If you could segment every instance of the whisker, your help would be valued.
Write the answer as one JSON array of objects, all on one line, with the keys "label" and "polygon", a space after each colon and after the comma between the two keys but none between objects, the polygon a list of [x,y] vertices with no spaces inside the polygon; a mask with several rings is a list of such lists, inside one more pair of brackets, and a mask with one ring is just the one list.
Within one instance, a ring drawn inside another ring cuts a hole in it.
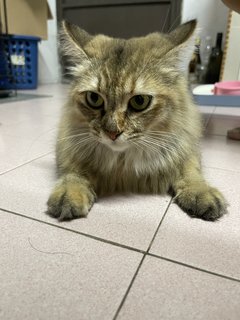
[{"label": "whisker", "polygon": [[176,23],[178,23],[178,21],[181,17],[181,13],[179,13],[175,18],[172,24],[167,32],[168,33],[170,33],[175,27]]},{"label": "whisker", "polygon": [[178,139],[177,137],[173,137],[165,136],[159,135],[161,136],[153,135],[145,135],[146,138],[149,138],[157,140],[169,142],[167,143],[172,144],[176,144],[174,145],[180,144],[182,143],[182,139]]},{"label": "whisker", "polygon": [[152,150],[158,153],[160,153],[160,150],[158,148],[144,140],[145,141],[141,140],[141,144],[145,145],[145,147],[146,147],[152,151]]},{"label": "whisker", "polygon": [[[98,142],[95,140],[93,140],[93,143],[87,145],[87,148],[85,148],[83,153],[81,153],[81,157],[84,158],[85,158],[91,154],[96,146],[98,145]],[[88,150],[91,149],[93,150]]]},{"label": "whisker", "polygon": [[161,165],[165,166],[168,164],[165,162],[170,160],[168,156],[168,155],[162,153],[161,150],[159,150],[145,142],[141,141],[141,143],[144,147],[148,149],[149,152],[155,154],[156,156],[156,154],[160,156],[159,159],[159,161],[163,164]]},{"label": "whisker", "polygon": [[172,147],[180,148],[183,149],[183,140],[173,136],[164,135],[152,134],[146,134],[148,135],[144,135],[148,138],[150,138],[156,141],[159,141],[164,142],[171,146]]},{"label": "whisker", "polygon": [[[175,152],[179,154],[182,157],[184,157],[186,153],[184,152],[185,148],[181,145],[177,145],[177,146],[174,144],[168,145],[170,144],[165,142],[159,141],[159,145],[163,147],[169,151],[171,153]],[[156,143],[155,140],[154,143]]]},{"label": "whisker", "polygon": [[[168,145],[164,142],[153,140],[153,141],[148,139],[148,140],[145,139],[140,141],[147,147],[149,147],[149,149],[150,149],[163,157],[170,159],[172,153],[173,154],[175,152],[177,153],[179,158],[183,160],[186,153],[184,152],[183,148],[177,148],[174,146],[170,149]],[[165,153],[162,152],[164,149]],[[157,147],[158,145],[159,149]]]},{"label": "whisker", "polygon": [[173,133],[174,132],[162,131],[146,131],[146,134],[161,135],[175,136],[179,138],[179,134]]},{"label": "whisker", "polygon": [[80,147],[88,142],[92,141],[93,139],[92,137],[88,137],[80,140],[76,143],[75,144],[71,143],[61,150],[64,151],[71,149],[69,150],[73,149],[72,150],[77,148],[79,147],[80,149]]},{"label": "whisker", "polygon": [[137,149],[142,151],[145,152],[145,149],[136,141],[131,141],[131,143],[137,147]]},{"label": "whisker", "polygon": [[168,148],[166,143],[158,141],[158,144],[155,140],[151,139],[146,140],[144,141],[154,145],[169,151],[170,152],[171,152],[173,151],[169,148]]},{"label": "whisker", "polygon": [[58,141],[60,141],[74,138],[84,136],[89,135],[89,132],[85,133],[81,133],[73,135],[63,137],[63,138],[58,139]]},{"label": "whisker", "polygon": [[36,142],[37,142],[43,137],[51,132],[55,130],[55,128],[52,128],[44,132],[31,142],[31,143],[25,154],[25,158],[26,160],[32,148]]},{"label": "whisker", "polygon": [[146,138],[151,139],[155,141],[159,141],[167,143],[170,145],[174,145],[177,146],[179,142],[180,144],[181,142],[181,140],[174,139],[171,137],[154,136],[149,135],[145,135]]},{"label": "whisker", "polygon": [[161,29],[161,32],[164,32],[165,27],[170,13],[170,8],[169,6],[168,10],[167,14],[166,14],[164,23]]},{"label": "whisker", "polygon": [[163,142],[163,144],[176,150],[177,151],[183,152],[185,148],[182,142],[183,141],[177,140],[177,142],[171,139],[173,138],[152,137],[146,137],[150,140],[155,142],[156,143],[160,142],[162,144]]},{"label": "whisker", "polygon": [[86,147],[83,148],[83,146],[78,145],[74,147],[72,151],[73,151],[74,154],[79,153],[79,154],[82,158],[86,157],[87,154],[89,150],[89,148],[92,148],[93,147],[92,143],[90,144],[85,144]]}]

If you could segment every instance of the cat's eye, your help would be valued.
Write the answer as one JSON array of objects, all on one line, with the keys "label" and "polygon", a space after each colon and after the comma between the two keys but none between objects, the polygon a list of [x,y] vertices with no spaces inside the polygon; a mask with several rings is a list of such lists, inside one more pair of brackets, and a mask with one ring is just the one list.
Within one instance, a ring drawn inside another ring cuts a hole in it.
[{"label": "cat's eye", "polygon": [[88,105],[92,108],[98,109],[99,108],[103,107],[104,105],[104,101],[103,99],[98,93],[90,91],[87,91],[86,94],[86,101]]},{"label": "cat's eye", "polygon": [[133,110],[138,112],[141,111],[145,110],[150,104],[152,97],[148,95],[138,95],[134,96],[130,99],[128,104],[129,108]]}]

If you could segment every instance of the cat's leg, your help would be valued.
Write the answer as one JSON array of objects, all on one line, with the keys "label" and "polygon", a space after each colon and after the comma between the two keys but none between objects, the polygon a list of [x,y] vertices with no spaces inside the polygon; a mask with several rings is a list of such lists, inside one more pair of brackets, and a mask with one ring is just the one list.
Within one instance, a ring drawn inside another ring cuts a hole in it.
[{"label": "cat's leg", "polygon": [[200,166],[199,162],[197,158],[193,158],[185,162],[184,166],[172,186],[175,193],[175,202],[186,212],[191,216],[200,218],[204,220],[215,221],[227,212],[227,204],[222,194],[215,188],[207,184],[202,175]]},{"label": "cat's leg", "polygon": [[96,199],[96,194],[92,188],[90,183],[86,178],[78,176],[77,174],[71,173],[72,174],[67,174],[60,177],[56,184],[56,185],[51,194],[47,203],[48,206],[47,213],[48,214],[60,220],[67,220],[80,217],[85,217],[88,213],[94,203]]}]

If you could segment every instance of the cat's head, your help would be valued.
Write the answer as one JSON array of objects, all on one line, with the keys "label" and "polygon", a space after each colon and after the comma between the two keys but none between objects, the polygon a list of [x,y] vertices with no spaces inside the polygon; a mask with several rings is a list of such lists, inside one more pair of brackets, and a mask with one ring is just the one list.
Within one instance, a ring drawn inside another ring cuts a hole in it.
[{"label": "cat's head", "polygon": [[77,109],[85,123],[88,127],[91,135],[100,142],[117,151],[122,151],[131,146],[137,146],[145,148],[147,142],[143,139],[149,133],[152,143],[158,132],[171,133],[172,128],[180,125],[181,117],[184,118],[185,102],[184,96],[188,93],[185,76],[194,46],[194,31],[196,27],[196,21],[191,21],[182,25],[169,34],[153,33],[143,37],[126,40],[112,38],[102,35],[93,36],[74,25],[64,22],[60,37],[60,48],[67,59],[71,60],[70,70],[73,76],[73,83],[71,91],[72,107]]}]

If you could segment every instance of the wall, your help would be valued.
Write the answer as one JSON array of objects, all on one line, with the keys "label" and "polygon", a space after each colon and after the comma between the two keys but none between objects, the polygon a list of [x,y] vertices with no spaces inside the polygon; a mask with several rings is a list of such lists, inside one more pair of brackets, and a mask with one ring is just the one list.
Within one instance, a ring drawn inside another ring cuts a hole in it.
[{"label": "wall", "polygon": [[224,66],[222,80],[226,81],[231,80],[240,80],[240,43],[239,39],[240,31],[240,14],[233,12],[232,15],[229,31],[229,38],[227,47],[225,64]]},{"label": "wall", "polygon": [[182,20],[183,22],[197,17],[198,21],[199,35],[203,40],[209,34],[212,38],[213,44],[215,44],[217,32],[223,32],[225,38],[228,14],[229,10],[220,0],[183,0],[182,13]]},{"label": "wall", "polygon": [[[204,39],[209,34],[212,38],[214,44],[217,32],[223,32],[225,36],[228,13],[228,8],[219,0],[183,0],[182,15],[182,22],[195,18],[198,18],[199,35]],[[39,83],[54,83],[60,81],[60,69],[58,61],[57,48],[57,31],[56,8],[56,0],[48,0],[54,19],[48,21],[48,41],[41,41],[39,48]]]},{"label": "wall", "polygon": [[53,16],[53,20],[48,20],[48,40],[42,40],[39,46],[39,84],[50,83],[55,83],[60,81],[60,69],[58,61],[57,46],[57,30],[56,7],[56,0],[48,0],[49,5]]}]

